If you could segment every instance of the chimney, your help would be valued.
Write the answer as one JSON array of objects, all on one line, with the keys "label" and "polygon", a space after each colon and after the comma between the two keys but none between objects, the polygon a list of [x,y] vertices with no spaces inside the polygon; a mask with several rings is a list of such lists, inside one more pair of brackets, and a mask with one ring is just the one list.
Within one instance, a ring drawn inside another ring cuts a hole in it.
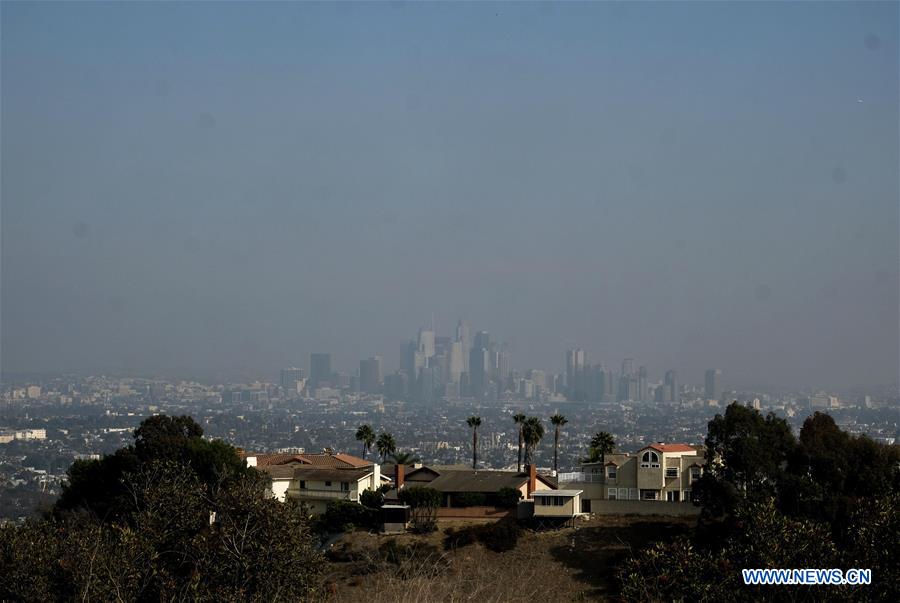
[{"label": "chimney", "polygon": [[404,486],[405,466],[401,463],[397,463],[395,466],[395,487],[398,491]]},{"label": "chimney", "polygon": [[527,494],[527,498],[532,498],[532,494],[536,489],[536,477],[537,477],[535,465],[531,464],[526,466],[526,470],[528,474]]}]

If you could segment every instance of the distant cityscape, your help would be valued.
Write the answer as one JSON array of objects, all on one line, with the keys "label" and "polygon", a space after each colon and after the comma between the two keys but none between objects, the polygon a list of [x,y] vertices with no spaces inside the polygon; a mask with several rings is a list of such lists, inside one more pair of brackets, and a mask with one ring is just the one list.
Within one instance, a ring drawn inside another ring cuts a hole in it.
[{"label": "distant cityscape", "polygon": [[[402,348],[400,370],[385,375],[381,356],[362,358],[353,373],[337,370],[329,352],[311,353],[308,367],[273,367],[271,379],[242,383],[203,383],[189,380],[91,375],[5,376],[0,391],[0,518],[20,518],[51,502],[59,492],[66,470],[76,458],[98,458],[132,442],[132,432],[144,417],[159,413],[194,416],[208,437],[221,438],[245,450],[255,452],[319,452],[326,447],[359,454],[355,431],[362,423],[393,435],[400,449],[427,463],[449,465],[469,463],[471,456],[471,434],[465,418],[477,413],[484,423],[479,433],[479,457],[486,468],[514,469],[517,461],[517,431],[512,416],[520,411],[547,421],[556,412],[569,418],[560,435],[559,471],[573,471],[587,453],[591,435],[602,430],[613,434],[618,451],[632,452],[649,442],[703,443],[709,420],[732,400],[785,418],[797,429],[814,410],[829,412],[843,429],[887,443],[898,441],[900,396],[896,386],[858,390],[753,391],[729,387],[726,373],[714,367],[705,371],[703,383],[684,382],[672,368],[656,374],[633,358],[625,358],[617,368],[590,363],[583,348],[565,351],[565,371],[513,368],[508,346],[493,339],[488,331],[471,331],[463,320],[451,336],[441,335],[425,326]],[[552,447],[546,439],[536,450],[536,462],[543,471],[551,467]]]}]

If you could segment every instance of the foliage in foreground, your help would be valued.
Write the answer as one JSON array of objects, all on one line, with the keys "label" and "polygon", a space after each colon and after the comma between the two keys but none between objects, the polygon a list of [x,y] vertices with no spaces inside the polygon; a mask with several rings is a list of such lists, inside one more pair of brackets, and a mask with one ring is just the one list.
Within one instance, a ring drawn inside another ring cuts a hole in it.
[{"label": "foliage in foreground", "polygon": [[[188,418],[155,417],[144,422],[136,433],[137,444],[104,459],[73,468],[66,496],[48,518],[0,528],[0,600],[49,601],[94,600],[141,601],[177,600],[182,601],[302,600],[314,595],[323,563],[305,516],[294,503],[281,503],[267,495],[267,481],[258,472],[242,470],[235,450],[223,443],[204,443],[201,430]],[[97,489],[112,496],[104,502],[90,488],[89,476],[102,476]]]}]

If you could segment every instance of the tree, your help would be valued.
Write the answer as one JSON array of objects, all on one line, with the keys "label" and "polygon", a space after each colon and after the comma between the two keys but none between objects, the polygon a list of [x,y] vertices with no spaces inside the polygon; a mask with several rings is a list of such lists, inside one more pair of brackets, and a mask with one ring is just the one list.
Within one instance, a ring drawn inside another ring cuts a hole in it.
[{"label": "tree", "polygon": [[388,455],[393,454],[396,450],[396,443],[392,434],[383,431],[378,437],[375,445],[378,452],[381,455],[383,464],[387,459]]},{"label": "tree", "polygon": [[522,433],[525,446],[525,465],[532,465],[534,462],[534,451],[536,447],[540,442],[544,435],[544,428],[539,418],[535,417],[528,417],[522,425]]},{"label": "tree", "polygon": [[441,505],[443,497],[440,491],[424,486],[414,486],[402,489],[398,496],[401,503],[408,505],[411,511],[411,522],[415,531],[420,532],[431,532],[436,529],[437,515],[437,508]]},{"label": "tree", "polygon": [[518,437],[518,457],[517,472],[522,472],[522,461],[524,441],[523,434],[523,424],[526,419],[526,415],[522,413],[518,413],[513,416],[513,420],[517,427]]},{"label": "tree", "polygon": [[598,456],[601,464],[601,469],[603,473],[603,479],[605,483],[606,470],[605,465],[605,456],[614,452],[615,448],[615,441],[613,437],[610,433],[604,431],[600,431],[593,436],[590,443],[590,452],[592,460]]},{"label": "tree", "polygon": [[122,514],[128,507],[123,498],[127,496],[123,481],[126,474],[140,471],[144,466],[157,461],[168,460],[188,466],[208,490],[218,487],[222,482],[252,473],[253,469],[247,467],[234,448],[221,440],[207,440],[202,437],[202,429],[189,417],[172,417],[157,415],[144,420],[134,432],[135,444],[117,451],[98,460],[77,460],[68,470],[68,480],[64,483],[62,494],[54,506],[54,514],[83,510],[110,521],[123,519]]},{"label": "tree", "polygon": [[554,426],[554,453],[553,470],[556,475],[558,472],[558,452],[560,429],[564,425],[569,421],[563,416],[557,412],[549,419]]},{"label": "tree", "polygon": [[395,464],[400,465],[408,465],[420,462],[420,458],[413,453],[409,452],[396,452],[391,455],[391,457]]},{"label": "tree", "polygon": [[366,424],[360,426],[357,430],[355,436],[358,441],[362,442],[363,448],[362,456],[364,460],[367,453],[371,451],[372,446],[376,440],[376,434],[370,425]]},{"label": "tree", "polygon": [[[703,507],[705,517],[709,518],[733,513],[736,500],[763,501],[777,495],[779,484],[783,482],[787,461],[795,447],[795,439],[787,422],[771,413],[764,417],[757,410],[743,406],[735,402],[727,407],[724,415],[717,414],[708,424],[705,476],[693,490]],[[733,493],[725,499],[715,498],[724,493]]]},{"label": "tree", "polygon": [[467,419],[467,424],[473,431],[473,465],[472,463],[473,470],[477,470],[477,432],[478,428],[481,424],[481,418],[478,416],[472,416]]}]

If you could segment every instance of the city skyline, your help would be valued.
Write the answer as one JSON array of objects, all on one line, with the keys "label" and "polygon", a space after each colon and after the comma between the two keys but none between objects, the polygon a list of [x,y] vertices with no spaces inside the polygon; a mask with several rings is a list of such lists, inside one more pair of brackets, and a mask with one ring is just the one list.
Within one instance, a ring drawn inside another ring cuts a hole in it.
[{"label": "city skyline", "polygon": [[615,366],[628,356],[655,371],[675,369],[683,380],[700,381],[710,365],[722,368],[732,383],[847,386],[898,382],[900,347],[898,83],[897,3],[594,3],[554,4],[328,3],[7,3],[2,9],[2,219],[0,223],[0,368],[7,372],[52,371],[265,375],[326,349],[343,371],[376,354],[392,369],[406,334],[420,322],[450,336],[459,316],[501,338],[516,366],[558,369],[566,349],[583,348],[592,359]]}]

